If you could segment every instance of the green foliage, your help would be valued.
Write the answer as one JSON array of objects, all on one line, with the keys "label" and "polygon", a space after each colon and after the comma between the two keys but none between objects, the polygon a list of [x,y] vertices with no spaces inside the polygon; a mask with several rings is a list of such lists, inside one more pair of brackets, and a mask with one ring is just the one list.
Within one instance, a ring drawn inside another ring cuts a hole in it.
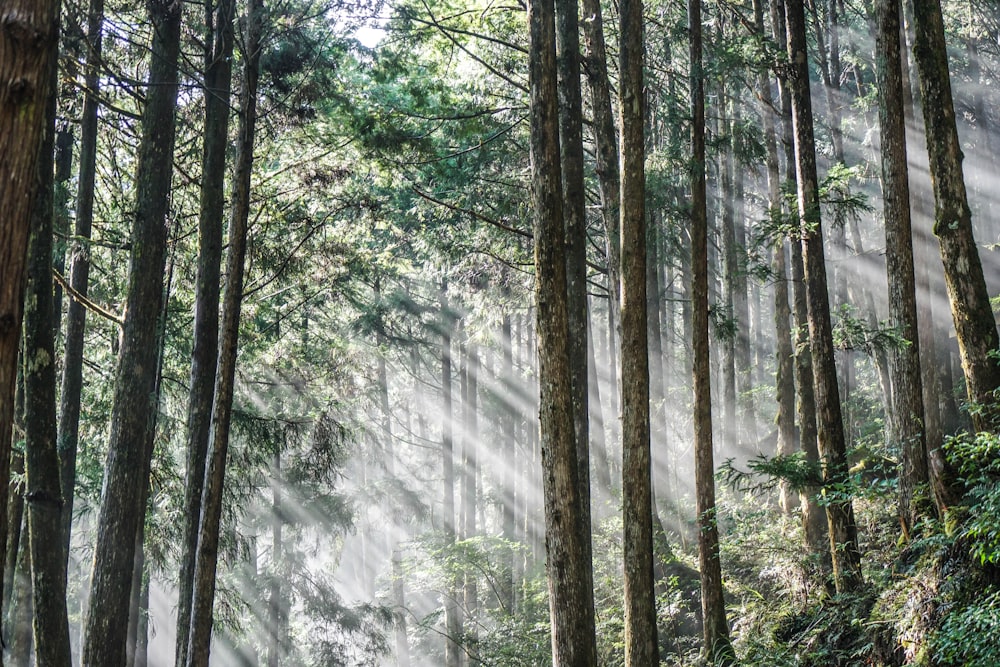
[{"label": "green foliage", "polygon": [[822,472],[818,463],[808,461],[803,451],[797,451],[787,455],[780,454],[770,457],[760,454],[750,459],[747,463],[748,471],[741,470],[736,467],[732,458],[726,460],[720,467],[717,476],[725,484],[739,491],[757,495],[774,490],[782,481],[787,482],[796,492],[811,486],[818,486],[822,484]]},{"label": "green foliage", "polygon": [[1000,664],[1000,644],[994,640],[1000,635],[1000,590],[975,600],[967,606],[957,609],[946,615],[940,628],[933,638],[933,646],[934,664],[966,667]]},{"label": "green foliage", "polygon": [[993,433],[981,432],[974,436],[964,433],[948,439],[945,444],[945,450],[949,459],[956,468],[966,491],[964,502],[969,509],[953,508],[951,519],[959,521],[959,534],[967,542],[971,556],[981,564],[1000,565],[1000,463],[1000,437]]},{"label": "green foliage", "polygon": [[897,350],[911,343],[901,336],[896,329],[883,326],[870,326],[866,320],[855,315],[856,308],[850,304],[841,304],[839,310],[835,313],[837,318],[834,324],[833,335],[835,348],[842,350],[859,350],[869,355],[873,355],[876,351]]},{"label": "green foliage", "polygon": [[868,197],[862,192],[851,187],[852,182],[861,180],[863,172],[863,165],[848,166],[839,163],[830,167],[819,187],[819,201],[832,216],[832,226],[841,227],[852,221],[859,221],[862,215],[872,213],[874,209],[868,202]]}]

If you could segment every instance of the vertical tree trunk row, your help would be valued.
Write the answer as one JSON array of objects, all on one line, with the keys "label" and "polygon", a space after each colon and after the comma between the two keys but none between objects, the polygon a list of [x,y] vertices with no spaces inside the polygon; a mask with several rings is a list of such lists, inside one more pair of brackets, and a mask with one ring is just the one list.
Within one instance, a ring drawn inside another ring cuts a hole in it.
[{"label": "vertical tree trunk row", "polygon": [[694,402],[694,427],[696,510],[698,529],[698,557],[701,582],[703,632],[703,658],[711,664],[732,664],[735,658],[731,648],[723,594],[715,500],[709,347],[708,231],[706,180],[705,118],[705,98],[702,31],[702,0],[688,0],[688,17],[690,40],[690,82],[692,113],[691,138],[691,200],[692,204],[691,237],[691,309],[692,371]]},{"label": "vertical tree trunk row", "polygon": [[[793,114],[798,204],[803,262],[816,407],[817,439],[823,462],[824,481],[829,485],[846,480],[847,468],[846,449],[835,365],[818,194],[818,184],[806,47],[805,20],[802,0],[787,0],[785,6],[789,62],[789,90]],[[858,544],[851,498],[838,498],[829,500],[826,508],[834,578],[838,592],[853,591],[862,585]]]},{"label": "vertical tree trunk row", "polygon": [[532,198],[534,223],[535,303],[537,310],[538,375],[540,379],[539,420],[545,515],[545,531],[553,661],[559,667],[596,665],[593,595],[589,565],[589,525],[585,524],[587,498],[580,485],[580,470],[574,422],[567,271],[558,113],[555,8],[552,0],[533,0],[529,5],[529,72],[531,109],[530,140],[532,171]]},{"label": "vertical tree trunk row", "polygon": [[174,116],[178,87],[177,70],[181,20],[180,6],[172,3],[149,4],[153,33],[148,92],[142,118],[142,132],[136,174],[136,212],[133,218],[127,303],[112,410],[108,457],[100,511],[82,664],[86,667],[124,667],[126,660],[127,619],[131,592],[134,540],[138,523],[144,516],[144,506],[140,506],[142,490],[148,482],[140,472],[149,468],[147,457],[151,416],[158,408],[154,403],[157,364],[156,323],[161,311],[167,240],[167,220],[175,131]]},{"label": "vertical tree trunk row", "polygon": [[920,517],[929,511],[929,496],[921,495],[929,482],[925,441],[923,395],[920,365],[908,176],[900,37],[901,25],[899,0],[879,0],[876,4],[878,29],[876,34],[877,84],[880,92],[879,101],[880,150],[882,158],[882,184],[885,221],[886,256],[889,302],[889,324],[907,343],[894,351],[893,407],[896,417],[895,437],[901,449],[901,468],[899,480],[899,511],[904,533],[908,533]]},{"label": "vertical tree trunk row", "polygon": [[919,75],[930,170],[935,198],[934,234],[938,236],[948,292],[969,398],[973,405],[971,412],[974,427],[979,431],[995,429],[1000,419],[1000,406],[994,393],[1000,386],[1000,366],[992,356],[1000,344],[972,228],[972,221],[962,167],[963,156],[957,132],[940,0],[914,0],[915,37],[913,51]]},{"label": "vertical tree trunk row", "polygon": [[212,627],[222,502],[232,414],[249,219],[251,206],[251,177],[254,158],[254,145],[257,117],[257,95],[260,72],[261,34],[264,8],[262,0],[251,0],[247,10],[243,81],[233,191],[233,205],[229,228],[229,250],[226,266],[227,281],[222,310],[222,319],[211,436],[201,506],[197,553],[195,563],[187,667],[208,667]]},{"label": "vertical tree trunk row", "polygon": [[175,656],[175,667],[186,665],[199,521],[211,425],[216,373],[218,364],[220,279],[223,240],[224,184],[228,138],[232,60],[234,46],[233,19],[236,4],[231,0],[206,1],[205,6],[206,31],[205,62],[205,116],[203,126],[204,137],[199,220],[199,248],[195,294],[195,311],[187,422],[187,454],[185,480],[183,552],[178,587],[177,634]]}]

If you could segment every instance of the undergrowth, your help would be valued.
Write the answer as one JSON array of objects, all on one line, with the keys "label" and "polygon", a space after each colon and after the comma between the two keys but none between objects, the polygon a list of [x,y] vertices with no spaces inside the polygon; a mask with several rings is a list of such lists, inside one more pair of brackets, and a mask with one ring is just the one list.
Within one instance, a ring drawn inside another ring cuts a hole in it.
[{"label": "undergrowth", "polygon": [[952,437],[945,448],[956,475],[956,490],[962,501],[948,508],[943,520],[928,518],[916,528],[910,541],[900,538],[893,474],[867,483],[860,475],[850,482],[864,558],[865,587],[857,593],[834,595],[828,582],[816,579],[816,564],[807,553],[796,516],[783,516],[762,497],[725,490],[720,496],[720,526],[725,529],[722,554],[733,636],[741,665],[767,667],[887,667],[900,665],[974,667],[1000,666],[1000,532],[1000,438],[990,434]]}]

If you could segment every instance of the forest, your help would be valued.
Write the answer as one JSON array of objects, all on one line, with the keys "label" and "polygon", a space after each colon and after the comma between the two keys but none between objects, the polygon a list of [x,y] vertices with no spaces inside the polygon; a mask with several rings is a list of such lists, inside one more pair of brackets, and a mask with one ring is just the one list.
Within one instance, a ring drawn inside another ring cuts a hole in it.
[{"label": "forest", "polygon": [[1000,666],[1000,224],[1000,98],[1000,4],[989,0],[0,0],[0,667],[303,667]]}]

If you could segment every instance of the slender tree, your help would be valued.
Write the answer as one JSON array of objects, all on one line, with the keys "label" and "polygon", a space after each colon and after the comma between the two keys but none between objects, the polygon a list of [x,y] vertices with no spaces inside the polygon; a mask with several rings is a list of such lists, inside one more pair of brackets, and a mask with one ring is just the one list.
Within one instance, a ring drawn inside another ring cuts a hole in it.
[{"label": "slender tree", "polygon": [[[448,288],[447,279],[443,279],[440,290],[441,339],[442,431],[443,512],[442,527],[447,544],[455,544],[456,537],[455,485],[454,462],[452,376],[452,334],[454,326],[454,318],[448,302]],[[457,600],[457,581],[452,580],[446,593],[445,608],[446,621],[445,658],[447,667],[458,667],[461,663],[461,651],[462,619]]]},{"label": "slender tree", "polygon": [[623,528],[625,613],[625,663],[631,667],[658,664],[653,562],[649,384],[649,364],[647,340],[645,180],[645,115],[643,72],[645,50],[641,0],[626,0],[621,3],[620,96],[622,126],[620,231],[621,237],[621,332]]},{"label": "slender tree", "polygon": [[220,331],[219,365],[216,379],[215,400],[211,424],[212,430],[202,498],[197,551],[195,563],[187,661],[187,667],[208,667],[212,630],[219,539],[224,483],[231,424],[248,233],[251,204],[251,178],[254,160],[254,145],[257,120],[257,95],[260,70],[261,34],[264,8],[262,0],[251,0],[248,6],[244,39],[244,64],[236,162],[233,185],[233,205],[229,228],[229,249],[226,266],[227,279]]},{"label": "slender tree", "polygon": [[573,410],[565,242],[559,136],[555,20],[555,8],[552,0],[533,0],[529,4],[528,18],[530,39],[529,66],[531,118],[530,135],[534,235],[535,290],[540,391],[539,414],[545,520],[545,534],[554,666],[596,666],[596,650],[593,596],[589,566],[589,525],[584,523],[586,494],[581,489]]},{"label": "slender tree", "polygon": [[149,429],[157,406],[153,403],[157,352],[155,325],[161,309],[167,241],[167,218],[175,133],[174,114],[178,89],[177,76],[181,18],[181,5],[171,2],[155,2],[148,5],[153,31],[148,90],[142,115],[142,129],[136,173],[136,210],[133,216],[127,305],[114,392],[108,453],[99,519],[82,661],[83,667],[122,667],[126,661],[127,618],[130,599],[135,536],[138,522],[143,520],[145,507],[138,504],[149,477],[135,472],[148,470]]},{"label": "slender tree", "polygon": [[962,164],[963,156],[957,130],[940,0],[914,0],[914,58],[918,69],[930,169],[935,199],[934,233],[938,237],[946,282],[969,398],[973,405],[971,415],[976,430],[994,430],[1000,422],[1000,405],[994,393],[1000,386],[1000,368],[993,356],[1000,343],[972,227],[972,214],[969,206]]},{"label": "slender tree", "polygon": [[93,222],[97,153],[97,141],[104,4],[103,0],[90,0],[87,16],[86,53],[84,71],[84,94],[80,125],[81,133],[77,197],[69,281],[74,295],[69,302],[67,311],[58,423],[58,441],[63,499],[63,533],[64,555],[68,561],[75,491],[76,464],[83,381],[84,334],[86,325],[86,309],[80,298],[87,298],[90,267],[90,249],[88,245]]},{"label": "slender tree", "polygon": [[[588,237],[585,205],[584,166],[580,48],[579,8],[577,0],[556,0],[556,52],[559,105],[559,121],[563,206],[566,246],[566,264],[570,367],[575,437],[579,470],[579,485],[584,524],[590,526],[590,488],[588,354],[587,249]],[[591,574],[591,581],[585,585],[592,588],[592,558],[590,540],[584,542],[584,574]]]},{"label": "slender tree", "polygon": [[[805,28],[805,18],[802,0],[786,0],[785,7],[789,64],[789,88],[793,117],[798,209],[801,225],[801,241],[808,313],[809,335],[817,415],[817,439],[823,462],[824,481],[828,484],[842,483],[847,473],[846,448],[834,356],[820,213]],[[831,498],[826,505],[834,578],[838,592],[853,591],[862,584],[857,534],[851,498]]]},{"label": "slender tree", "polygon": [[46,103],[46,123],[35,183],[36,198],[28,250],[27,280],[24,313],[24,348],[23,352],[26,494],[33,606],[32,623],[36,662],[39,667],[69,667],[71,660],[69,629],[66,605],[66,560],[63,556],[62,527],[62,500],[58,454],[56,449],[54,323],[52,265],[53,250],[54,202],[53,160],[54,156],[56,109],[56,43],[51,43],[53,53],[49,60],[49,97]]},{"label": "slender tree", "polygon": [[620,192],[619,157],[609,80],[601,1],[597,0],[582,0],[581,5],[585,17],[582,23],[585,45],[584,69],[589,85],[591,106],[593,117],[592,125],[595,143],[595,157],[606,242],[609,302],[609,326],[613,328],[618,325],[620,308],[620,243],[619,220]]},{"label": "slender tree", "polygon": [[211,421],[218,358],[220,279],[223,237],[224,183],[228,138],[232,60],[234,44],[233,19],[235,4],[232,0],[209,1],[205,3],[207,35],[205,50],[205,113],[199,224],[199,249],[195,296],[195,313],[187,422],[187,457],[185,477],[183,554],[178,585],[177,628],[175,666],[183,667],[186,663],[195,557]]},{"label": "slender tree", "polygon": [[924,409],[919,347],[908,177],[902,68],[900,56],[901,28],[899,0],[879,0],[876,4],[878,29],[876,33],[877,81],[879,92],[879,115],[889,308],[889,323],[906,342],[894,351],[893,406],[896,417],[894,434],[902,452],[899,482],[899,513],[904,532],[909,532],[921,515],[929,511],[929,496],[920,490],[929,482],[924,427]]},{"label": "slender tree", "polygon": [[708,238],[705,131],[705,99],[701,0],[688,0],[688,22],[690,46],[691,134],[691,254],[692,364],[694,407],[695,484],[703,627],[703,656],[711,664],[731,664],[733,660],[723,594],[715,500],[708,320]]},{"label": "slender tree", "polygon": [[[0,517],[6,517],[10,474],[11,435],[14,418],[13,408],[21,327],[27,247],[35,194],[36,166],[42,140],[49,83],[48,73],[58,35],[59,2],[55,0],[10,0],[3,8],[3,28],[0,32],[0,184],[0,210],[4,211],[0,224],[0,491]],[[0,553],[5,553],[8,536],[6,522],[0,520]]]}]

